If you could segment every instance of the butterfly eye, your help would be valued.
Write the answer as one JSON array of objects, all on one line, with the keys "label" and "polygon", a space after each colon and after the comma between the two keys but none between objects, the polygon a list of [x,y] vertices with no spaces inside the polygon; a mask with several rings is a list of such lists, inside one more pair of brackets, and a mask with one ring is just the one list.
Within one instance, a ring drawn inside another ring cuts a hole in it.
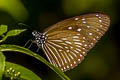
[{"label": "butterfly eye", "polygon": [[39,34],[39,32],[35,31],[33,31],[32,34],[34,36],[38,36]]},{"label": "butterfly eye", "polygon": [[32,34],[34,36],[38,33],[35,31],[33,31]]},{"label": "butterfly eye", "polygon": [[45,53],[47,57],[50,62],[50,63],[59,68],[64,72],[68,70],[72,69],[80,63],[84,58],[89,50],[96,44],[103,34],[107,31],[110,24],[110,19],[107,15],[99,13],[95,13],[91,14],[88,14],[80,16],[78,16],[68,19],[62,21],[44,30],[44,33],[40,33],[36,31],[33,31],[32,34],[34,36],[41,39],[35,43],[39,46],[38,47],[41,45],[43,50]]}]

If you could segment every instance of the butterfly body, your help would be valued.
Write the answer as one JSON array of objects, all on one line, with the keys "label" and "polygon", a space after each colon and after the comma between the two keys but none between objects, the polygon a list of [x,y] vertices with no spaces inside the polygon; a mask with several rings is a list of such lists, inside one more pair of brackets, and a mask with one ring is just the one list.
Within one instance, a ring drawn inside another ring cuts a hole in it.
[{"label": "butterfly body", "polygon": [[46,29],[45,29],[43,33],[40,33],[36,31],[32,33],[35,38],[35,43],[39,46],[37,47],[42,46],[42,48],[51,64],[55,65],[56,66],[62,70],[63,72],[73,68],[76,66],[83,60],[87,53],[96,43],[107,30],[110,24],[110,19],[107,15],[99,13],[91,13],[93,14],[88,14],[67,19],[57,23],[57,24],[51,26]]},{"label": "butterfly body", "polygon": [[41,44],[45,44],[46,38],[45,34],[44,33],[36,32],[38,31],[33,31],[32,34],[35,38],[34,43],[35,43],[39,46],[38,47],[43,45]]}]

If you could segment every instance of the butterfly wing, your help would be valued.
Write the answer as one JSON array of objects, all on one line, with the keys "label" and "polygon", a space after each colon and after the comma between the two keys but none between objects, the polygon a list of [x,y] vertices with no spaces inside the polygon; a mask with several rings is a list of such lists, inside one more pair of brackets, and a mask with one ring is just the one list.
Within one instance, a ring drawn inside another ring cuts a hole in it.
[{"label": "butterfly wing", "polygon": [[88,14],[80,16],[78,16],[68,19],[62,21],[50,27],[44,31],[47,37],[46,42],[43,46],[43,49],[51,64],[53,64],[58,67],[63,71],[66,71],[73,68],[79,64],[84,58],[84,57],[86,54],[95,44],[107,30],[110,24],[110,19],[107,15],[99,13],[95,13],[91,14]]}]

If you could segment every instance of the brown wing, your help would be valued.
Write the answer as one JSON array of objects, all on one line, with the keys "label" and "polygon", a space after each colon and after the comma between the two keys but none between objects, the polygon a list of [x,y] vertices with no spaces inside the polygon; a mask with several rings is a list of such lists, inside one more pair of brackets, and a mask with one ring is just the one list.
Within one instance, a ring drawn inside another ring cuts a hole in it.
[{"label": "brown wing", "polygon": [[45,33],[47,37],[45,45],[43,45],[43,49],[50,62],[61,69],[62,71],[66,71],[73,68],[81,62],[86,54],[95,44],[100,38],[107,30],[110,24],[110,20],[108,16],[103,14],[97,13],[93,13],[95,14],[88,14],[71,18],[60,22],[52,26],[45,30]]},{"label": "brown wing", "polygon": [[[89,26],[95,26],[91,28],[93,28],[97,27],[97,28],[101,29],[99,28],[101,24],[102,25],[105,27],[101,28],[102,29],[106,28],[105,29],[107,28],[107,30],[109,26],[108,25],[110,24],[110,20],[109,16],[108,16],[104,14],[98,13],[94,13],[92,14],[87,14],[79,16],[74,17],[67,19],[66,19],[55,24],[51,26],[44,30],[44,32],[48,33],[48,34],[55,31],[66,30],[68,30],[68,27],[71,26],[75,26],[75,25],[82,28],[86,28],[82,26],[85,24],[85,25],[88,24],[87,28]],[[85,22],[88,21],[87,23]],[[98,25],[93,25],[96,24]],[[75,28],[77,28],[76,26]],[[85,19],[87,20],[84,20]]]}]

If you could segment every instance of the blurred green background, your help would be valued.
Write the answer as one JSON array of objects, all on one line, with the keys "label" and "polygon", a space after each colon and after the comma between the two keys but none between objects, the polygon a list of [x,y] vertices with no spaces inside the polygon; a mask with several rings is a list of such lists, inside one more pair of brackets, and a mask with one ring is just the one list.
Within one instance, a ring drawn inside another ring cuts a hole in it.
[{"label": "blurred green background", "polygon": [[[64,20],[64,19],[79,15],[86,13],[99,12],[103,12],[109,15],[111,19],[111,25],[109,29],[106,33],[91,51],[89,51],[84,61],[75,68],[72,70],[65,72],[66,75],[72,79],[70,80],[120,80],[120,56],[119,52],[120,46],[120,19],[120,4],[119,0],[0,0],[0,24],[5,24],[9,26],[9,29],[13,29],[26,28],[29,30],[16,37],[12,37],[8,38],[6,42],[3,42],[9,44],[14,44],[22,46],[26,43],[26,41],[32,38],[31,31],[33,30],[37,30],[42,32],[45,28],[52,25],[59,21]],[[19,53],[15,55],[15,52],[7,52],[10,54],[5,54],[7,58],[7,60],[24,66],[30,69],[36,73],[44,80],[61,80],[59,76],[49,68],[47,66],[31,57]],[[30,26],[28,27],[22,25],[18,25],[18,23],[24,23],[28,25]],[[37,54],[39,54],[46,58],[42,50]]]}]

